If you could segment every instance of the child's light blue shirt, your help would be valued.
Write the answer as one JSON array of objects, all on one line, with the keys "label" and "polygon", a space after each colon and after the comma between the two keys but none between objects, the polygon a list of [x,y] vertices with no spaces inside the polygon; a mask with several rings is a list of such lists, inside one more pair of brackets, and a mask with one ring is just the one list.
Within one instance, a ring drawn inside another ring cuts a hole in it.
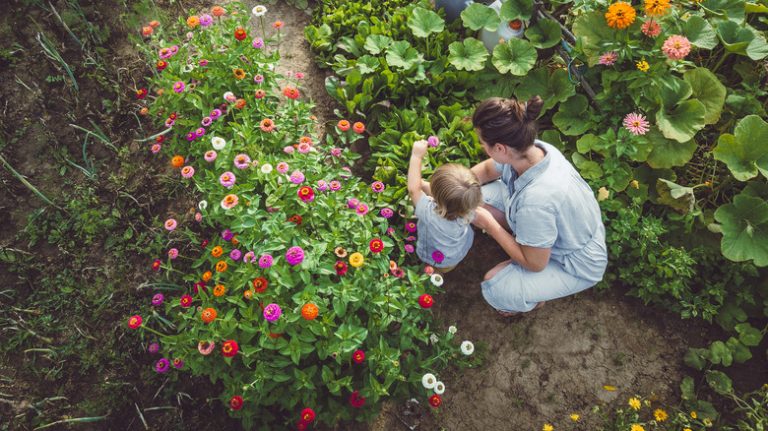
[{"label": "child's light blue shirt", "polygon": [[[458,218],[454,220],[449,220],[442,217],[436,212],[436,203],[431,196],[423,194],[415,207],[415,214],[418,218],[417,225],[418,239],[416,249],[417,254],[422,261],[439,268],[443,268],[457,265],[467,254],[473,242],[474,233],[469,221],[463,218]],[[445,257],[441,263],[434,262],[433,255],[434,250],[440,251]]]}]

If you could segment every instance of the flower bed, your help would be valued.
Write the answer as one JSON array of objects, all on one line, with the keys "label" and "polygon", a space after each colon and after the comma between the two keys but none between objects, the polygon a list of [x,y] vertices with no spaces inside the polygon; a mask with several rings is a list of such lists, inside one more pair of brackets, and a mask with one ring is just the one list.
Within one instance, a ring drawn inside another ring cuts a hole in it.
[{"label": "flower bed", "polygon": [[[323,142],[318,141],[311,104],[301,97],[301,71],[282,76],[273,71],[279,60],[280,21],[267,34],[266,7],[254,8],[256,34],[248,26],[251,12],[216,6],[208,13],[187,17],[185,41],[173,43],[173,34],[156,25],[145,45],[157,73],[149,80],[156,97],[143,90],[136,95],[147,101],[148,114],[167,127],[151,142],[151,151],[171,163],[174,175],[201,200],[190,214],[170,214],[163,224],[169,247],[167,259],[156,259],[152,267],[164,281],[152,284],[157,288],[149,309],[128,319],[129,328],[142,329],[157,356],[154,369],[159,373],[184,372],[207,376],[224,387],[219,397],[245,425],[271,429],[292,424],[302,430],[317,421],[330,424],[349,418],[370,418],[382,397],[413,394],[425,372],[438,373],[448,362],[469,363],[471,351],[451,343],[455,331],[434,330],[430,308],[443,279],[410,256],[415,224],[397,217],[398,208],[390,205],[390,191],[381,182],[365,183],[351,174],[347,164],[357,156],[346,148],[366,130],[362,122],[341,120]],[[439,406],[441,386],[421,390],[435,408]]]}]

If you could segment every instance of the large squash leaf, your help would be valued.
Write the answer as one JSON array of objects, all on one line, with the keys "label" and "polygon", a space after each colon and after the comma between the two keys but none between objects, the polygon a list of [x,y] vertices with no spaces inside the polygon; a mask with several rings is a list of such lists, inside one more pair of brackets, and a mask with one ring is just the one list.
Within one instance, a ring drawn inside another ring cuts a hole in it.
[{"label": "large squash leaf", "polygon": [[756,115],[748,115],[737,123],[733,134],[723,134],[718,138],[718,143],[713,152],[715,159],[725,163],[735,178],[741,181],[746,181],[761,173],[768,178],[768,124]]}]

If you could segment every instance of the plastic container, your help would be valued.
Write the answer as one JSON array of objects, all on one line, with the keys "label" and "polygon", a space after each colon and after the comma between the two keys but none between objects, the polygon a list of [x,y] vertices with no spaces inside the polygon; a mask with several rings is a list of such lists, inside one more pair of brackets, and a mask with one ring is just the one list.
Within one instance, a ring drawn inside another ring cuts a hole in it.
[{"label": "plastic container", "polygon": [[446,15],[446,19],[449,21],[453,21],[458,18],[463,10],[473,3],[473,0],[437,0],[435,6],[436,9],[444,8]]},{"label": "plastic container", "polygon": [[[481,39],[488,50],[491,51],[501,42],[505,42],[513,38],[520,38],[524,35],[525,27],[525,23],[520,20],[512,20],[514,21],[501,22],[497,30],[492,32],[482,29],[480,35]],[[498,13],[500,12],[501,4],[501,0],[497,0],[489,6]]]}]

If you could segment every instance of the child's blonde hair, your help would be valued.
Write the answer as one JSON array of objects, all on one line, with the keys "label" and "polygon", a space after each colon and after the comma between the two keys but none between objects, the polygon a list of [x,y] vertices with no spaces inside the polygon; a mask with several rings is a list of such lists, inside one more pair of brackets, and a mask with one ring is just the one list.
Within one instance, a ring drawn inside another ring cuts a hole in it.
[{"label": "child's blonde hair", "polygon": [[481,185],[477,177],[471,170],[464,166],[456,164],[445,164],[436,169],[430,179],[430,187],[432,195],[436,203],[436,211],[440,216],[449,220],[454,220],[458,218],[468,218],[473,210],[477,208],[482,202]]}]

